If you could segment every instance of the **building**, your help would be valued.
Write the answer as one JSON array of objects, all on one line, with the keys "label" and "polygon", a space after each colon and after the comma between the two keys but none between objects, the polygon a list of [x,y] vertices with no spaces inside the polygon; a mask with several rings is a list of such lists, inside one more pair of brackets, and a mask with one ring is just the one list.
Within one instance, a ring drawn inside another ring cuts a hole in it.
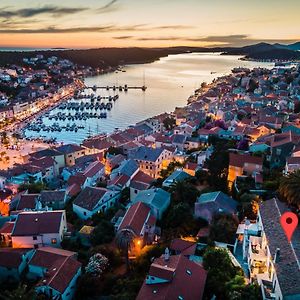
[{"label": "building", "polygon": [[64,155],[65,161],[65,165],[69,166],[73,166],[75,164],[75,160],[80,157],[85,155],[85,148],[75,144],[66,144],[68,145],[63,145],[56,148],[56,150],[57,150]]},{"label": "building", "polygon": [[23,274],[27,265],[28,261],[33,255],[33,249],[20,249],[4,248],[0,248],[0,282],[9,281],[18,282]]},{"label": "building", "polygon": [[139,240],[141,244],[146,244],[154,240],[155,229],[156,219],[151,212],[151,208],[142,202],[137,202],[128,208],[117,230],[120,231],[126,229],[130,230],[134,233],[135,237]]},{"label": "building", "polygon": [[199,264],[190,260],[183,255],[175,255],[171,256],[167,253],[164,255],[155,259],[151,265],[149,272],[141,288],[137,297],[137,300],[150,300],[154,299],[175,300],[193,300],[197,299],[201,300],[203,296],[207,275],[207,271]]},{"label": "building", "polygon": [[79,218],[86,220],[96,213],[105,211],[109,208],[113,206],[120,197],[120,193],[116,191],[112,191],[105,188],[91,187],[86,187],[76,198],[73,203],[73,211],[77,214]]},{"label": "building", "polygon": [[291,243],[289,243],[279,221],[282,214],[288,210],[287,206],[276,199],[264,201],[260,204],[257,219],[255,224],[245,223],[244,229],[240,238],[242,245],[242,249],[244,261],[247,262],[251,281],[257,280],[262,290],[263,299],[281,300],[300,299],[300,244],[300,231],[298,227],[295,231]]},{"label": "building", "polygon": [[28,264],[28,271],[27,278],[35,280],[39,280],[35,287],[36,292],[46,294],[51,299],[72,300],[76,289],[76,282],[81,273],[81,263],[78,262],[76,258],[76,253],[60,249],[48,247],[43,247],[33,251],[34,253]]},{"label": "building", "polygon": [[162,148],[154,148],[143,146],[133,150],[129,154],[130,158],[135,160],[139,165],[140,170],[152,177],[156,178],[160,177],[160,171],[168,166],[173,157],[172,152]]},{"label": "building", "polygon": [[171,195],[167,192],[160,188],[152,188],[154,189],[143,190],[145,191],[140,191],[136,196],[133,202],[133,203],[142,202],[149,206],[151,209],[152,213],[157,219],[161,219],[163,214],[166,210],[170,204]]},{"label": "building", "polygon": [[205,193],[199,196],[195,204],[195,209],[194,213],[195,217],[205,219],[209,224],[212,220],[214,215],[220,213],[235,215],[237,212],[237,202],[219,190],[218,192]]},{"label": "building", "polygon": [[180,169],[178,169],[174,171],[170,176],[166,178],[162,184],[163,187],[167,187],[168,188],[172,186],[173,185],[178,182],[183,181],[188,178],[191,177],[189,174]]},{"label": "building", "polygon": [[228,184],[230,188],[231,188],[236,178],[236,177],[244,175],[253,176],[257,173],[262,173],[263,169],[263,157],[254,156],[247,154],[230,153],[229,156]]},{"label": "building", "polygon": [[29,212],[22,212],[18,214],[13,230],[12,235],[12,248],[37,248],[48,245],[54,247],[60,247],[60,244],[63,239],[64,235],[67,230],[67,226],[66,217],[65,211],[62,210],[58,211]]}]

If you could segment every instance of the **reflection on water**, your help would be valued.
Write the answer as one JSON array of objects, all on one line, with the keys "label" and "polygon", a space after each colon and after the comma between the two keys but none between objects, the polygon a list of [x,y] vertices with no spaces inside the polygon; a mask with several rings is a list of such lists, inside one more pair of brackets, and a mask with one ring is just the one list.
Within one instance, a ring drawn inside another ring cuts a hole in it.
[{"label": "reflection on water", "polygon": [[[99,85],[97,86],[117,85],[142,86],[144,74],[145,74],[146,93],[140,90],[130,90],[126,92],[98,90],[96,95],[107,96],[117,94],[120,96],[118,100],[114,102],[112,110],[107,112],[107,119],[87,118],[87,120],[75,120],[74,122],[84,128],[79,129],[77,132],[73,131],[50,132],[42,131],[38,132],[26,131],[26,136],[46,136],[47,138],[56,137],[58,141],[69,142],[80,142],[90,134],[96,134],[100,132],[105,132],[110,133],[116,128],[123,129],[144,119],[161,113],[173,111],[176,106],[181,106],[185,105],[188,98],[193,92],[203,81],[210,82],[215,78],[229,73],[232,68],[242,66],[251,68],[256,67],[273,67],[274,65],[270,63],[243,61],[239,60],[240,56],[226,56],[215,53],[191,53],[187,54],[171,55],[149,64],[131,65],[125,67],[126,72],[112,73],[84,79],[87,86]],[[43,123],[49,126],[56,122],[65,127],[71,121],[67,120],[49,120],[48,117],[43,117]],[[59,109],[55,109],[51,114],[57,113]],[[93,93],[90,90],[85,93]],[[79,102],[82,100],[71,100]],[[91,110],[94,114],[97,111]]]}]

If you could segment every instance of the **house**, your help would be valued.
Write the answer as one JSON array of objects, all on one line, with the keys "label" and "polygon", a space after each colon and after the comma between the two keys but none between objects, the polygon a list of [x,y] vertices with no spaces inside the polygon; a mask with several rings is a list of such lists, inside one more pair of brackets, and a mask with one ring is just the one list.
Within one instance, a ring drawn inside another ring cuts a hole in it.
[{"label": "house", "polygon": [[257,173],[262,173],[263,169],[263,159],[262,157],[254,156],[247,154],[230,153],[229,156],[229,160],[228,181],[229,187],[231,188],[236,178],[236,177],[244,175],[253,176]]},{"label": "house", "polygon": [[14,222],[12,221],[6,221],[0,228],[0,243],[1,247],[11,247],[11,236],[14,226]]},{"label": "house", "polygon": [[113,206],[120,197],[120,193],[116,191],[112,191],[105,188],[91,187],[86,187],[76,198],[73,203],[73,211],[77,214],[79,218],[86,220],[96,213],[105,211],[109,208]]},{"label": "house", "polygon": [[12,233],[12,248],[36,248],[47,245],[54,247],[60,247],[60,244],[63,239],[64,234],[67,230],[66,213],[62,210],[58,211],[53,211],[31,212],[22,212],[18,214]]},{"label": "house", "polygon": [[92,186],[96,185],[97,181],[103,176],[105,172],[105,168],[103,164],[101,162],[97,161],[90,163],[89,166],[84,170],[83,174],[86,178],[86,185],[88,186]]},{"label": "house", "polygon": [[150,188],[152,183],[153,183],[153,178],[150,176],[141,171],[137,171],[139,172],[131,179],[130,186],[130,197],[131,201],[134,201],[137,194],[141,191],[146,190]]},{"label": "house", "polygon": [[197,171],[201,168],[200,167],[197,163],[190,162],[187,162],[183,168],[184,169],[182,170],[191,176],[195,176]]},{"label": "house", "polygon": [[154,178],[158,178],[162,169],[167,167],[170,162],[172,158],[172,152],[162,148],[154,148],[143,146],[133,150],[134,151],[129,152],[129,158],[134,159],[139,165],[140,170]]},{"label": "house", "polygon": [[58,165],[58,168],[63,168],[65,165],[65,161],[64,154],[55,149],[49,148],[47,149],[41,150],[30,154],[30,158],[39,159],[46,157],[51,157],[55,160]]},{"label": "house", "polygon": [[85,148],[75,144],[66,144],[68,145],[63,145],[56,148],[56,150],[63,154],[64,156],[65,161],[65,165],[70,166],[74,165],[75,164],[75,160],[80,157],[85,155]]},{"label": "house", "polygon": [[279,222],[281,216],[284,212],[289,211],[288,207],[283,203],[276,199],[272,199],[263,202],[259,205],[259,209],[256,223],[250,225],[245,223],[245,227],[240,237],[244,262],[247,263],[251,281],[257,280],[262,290],[262,296],[264,300],[270,299],[277,300],[300,299],[300,274],[299,269],[300,253],[299,249],[300,233],[299,226],[294,233],[291,242],[288,242],[287,238]]},{"label": "house", "polygon": [[26,268],[28,261],[32,257],[33,253],[33,249],[20,249],[4,248],[0,248],[0,283],[5,281],[9,281],[18,282],[23,274]]},{"label": "house", "polygon": [[124,155],[120,154],[116,154],[118,155],[107,155],[105,165],[105,172],[108,176],[112,171],[112,170],[116,168],[126,159]]},{"label": "house", "polygon": [[34,210],[38,207],[37,206],[39,199],[40,194],[31,194],[23,193],[25,194],[21,194],[17,203],[16,208],[17,211],[30,210]]},{"label": "house", "polygon": [[150,243],[154,240],[155,229],[156,219],[151,212],[151,208],[142,202],[137,202],[132,205],[129,208],[126,212],[117,230],[119,231],[127,229],[132,231],[136,239],[140,241],[141,244],[145,244]]},{"label": "house", "polygon": [[237,202],[219,190],[218,192],[205,193],[199,196],[195,204],[194,213],[195,217],[205,219],[209,224],[212,220],[214,215],[219,213],[223,213],[233,215],[237,214]]},{"label": "house", "polygon": [[161,219],[163,214],[166,210],[170,204],[170,200],[171,196],[170,193],[167,192],[160,188],[153,188],[147,190],[141,191],[137,194],[133,202],[133,203],[142,202],[149,206],[151,209],[152,214],[158,219]]},{"label": "house", "polygon": [[288,132],[283,133],[279,134],[276,134],[269,138],[268,142],[269,141],[271,149],[270,159],[271,166],[272,168],[279,167],[283,167],[285,166],[287,157],[291,156],[292,153],[296,145],[300,144],[300,136],[294,134],[290,131]]},{"label": "house", "polygon": [[178,169],[174,171],[170,176],[166,178],[162,184],[163,187],[165,187],[169,188],[174,184],[177,182],[184,181],[186,179],[192,177],[189,174],[180,169]]},{"label": "house", "polygon": [[152,262],[149,272],[137,296],[137,300],[150,300],[154,299],[175,300],[192,300],[197,299],[202,300],[207,276],[207,271],[199,264],[190,260],[183,255],[170,255],[166,253]]},{"label": "house", "polygon": [[285,171],[286,174],[296,171],[300,169],[300,157],[292,157],[294,156],[287,158],[286,162]]},{"label": "house", "polygon": [[187,240],[180,238],[176,238],[172,240],[170,246],[170,253],[175,255],[179,255],[181,254],[187,257],[189,257],[195,254],[197,246],[197,244],[195,241]]},{"label": "house", "polygon": [[63,209],[65,207],[67,196],[65,191],[64,190],[56,191],[50,191],[44,190],[46,191],[42,191],[40,194],[39,200],[43,207],[49,207],[54,209],[55,210]]},{"label": "house", "polygon": [[28,272],[27,277],[32,280],[39,280],[35,287],[37,294],[42,293],[47,295],[51,299],[56,299],[69,300],[73,299],[76,288],[76,282],[81,273],[81,263],[76,260],[76,253],[60,249],[48,247],[43,247],[38,249],[34,250],[34,254],[28,263]]}]

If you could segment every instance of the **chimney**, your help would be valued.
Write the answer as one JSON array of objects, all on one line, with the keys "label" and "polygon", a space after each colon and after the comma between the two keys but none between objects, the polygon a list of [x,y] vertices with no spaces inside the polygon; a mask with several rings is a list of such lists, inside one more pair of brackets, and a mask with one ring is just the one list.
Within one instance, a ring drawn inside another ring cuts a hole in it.
[{"label": "chimney", "polygon": [[167,261],[169,261],[170,257],[170,253],[168,247],[165,249],[164,258],[164,260]]},{"label": "chimney", "polygon": [[274,263],[278,263],[280,259],[280,248],[277,248],[274,256]]}]

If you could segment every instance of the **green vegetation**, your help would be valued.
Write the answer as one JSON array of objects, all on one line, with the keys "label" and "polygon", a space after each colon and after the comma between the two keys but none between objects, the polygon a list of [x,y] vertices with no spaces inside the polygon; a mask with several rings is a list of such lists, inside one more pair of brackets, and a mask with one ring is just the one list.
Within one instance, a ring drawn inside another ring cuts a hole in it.
[{"label": "green vegetation", "polygon": [[176,125],[176,120],[172,117],[166,117],[168,118],[164,119],[163,123],[166,130],[172,130]]},{"label": "green vegetation", "polygon": [[216,214],[213,218],[210,229],[210,234],[209,236],[210,240],[220,242],[232,244],[234,243],[236,232],[238,225],[238,219],[230,215],[222,214]]},{"label": "green vegetation", "polygon": [[99,245],[102,244],[109,243],[113,240],[115,232],[113,224],[110,221],[103,218],[104,219],[101,219],[97,226],[94,229],[91,234],[90,239],[93,246]]},{"label": "green vegetation", "polygon": [[300,170],[298,170],[286,176],[283,176],[280,180],[279,189],[279,193],[283,200],[285,200],[288,204],[297,208],[299,208],[300,206],[300,200],[299,196],[300,192]]},{"label": "green vegetation", "polygon": [[18,189],[19,192],[28,190],[28,193],[31,193],[36,194],[41,192],[42,191],[47,189],[47,185],[45,183],[38,181],[40,182],[29,183],[25,183],[20,185]]},{"label": "green vegetation", "polygon": [[229,255],[225,249],[208,247],[205,252],[203,258],[203,266],[208,272],[206,284],[205,294],[207,299],[211,299],[212,296],[215,295],[217,299],[227,300],[231,300],[233,299],[237,300],[250,299],[252,300],[257,299],[261,299],[260,289],[255,285],[246,285],[244,279],[243,273],[240,268],[234,267],[230,259]]}]

